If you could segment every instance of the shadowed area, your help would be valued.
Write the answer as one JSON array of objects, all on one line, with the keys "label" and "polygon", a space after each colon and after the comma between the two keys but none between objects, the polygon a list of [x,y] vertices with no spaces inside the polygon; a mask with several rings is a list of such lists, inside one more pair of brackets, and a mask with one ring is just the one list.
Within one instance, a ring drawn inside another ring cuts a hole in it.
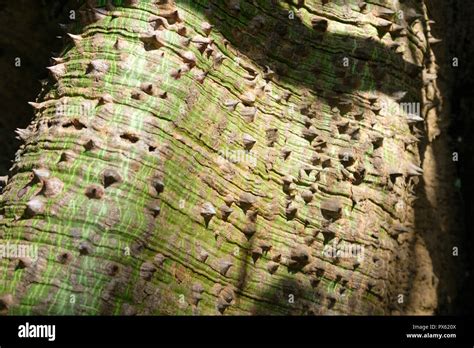
[{"label": "shadowed area", "polygon": [[[33,117],[33,110],[27,102],[35,101],[42,88],[41,80],[47,79],[48,75],[45,67],[50,65],[50,57],[62,47],[63,41],[54,37],[64,34],[59,30],[59,23],[65,21],[66,15],[66,3],[52,0],[42,1],[29,0],[9,1],[0,1],[0,23],[2,23],[0,39],[0,77],[2,81],[0,88],[0,107],[2,111],[0,122],[0,176],[7,175],[11,162],[21,142],[16,139],[15,129],[20,128],[26,128]],[[69,1],[70,4],[77,1]]]},{"label": "shadowed area", "polygon": [[[203,11],[210,22],[241,54],[246,56],[271,74],[275,72],[279,81],[289,84],[303,85],[322,97],[340,99],[343,93],[349,94],[357,92],[374,91],[390,95],[402,91],[408,92],[405,99],[417,101],[421,79],[418,86],[413,83],[413,78],[420,77],[421,67],[411,62],[408,48],[403,48],[398,39],[403,38],[400,27],[390,27],[385,19],[379,26],[361,22],[358,17],[361,13],[356,1],[351,1],[343,6],[338,2],[330,2],[325,5],[309,7],[288,2],[287,7],[283,7],[279,1],[246,2],[240,1],[238,8],[232,9],[232,2],[216,1],[197,0],[183,3],[194,11]],[[386,17],[397,23],[395,14]],[[416,18],[406,18],[410,22]],[[319,10],[313,13],[315,7]],[[345,63],[344,58],[349,58]]]}]

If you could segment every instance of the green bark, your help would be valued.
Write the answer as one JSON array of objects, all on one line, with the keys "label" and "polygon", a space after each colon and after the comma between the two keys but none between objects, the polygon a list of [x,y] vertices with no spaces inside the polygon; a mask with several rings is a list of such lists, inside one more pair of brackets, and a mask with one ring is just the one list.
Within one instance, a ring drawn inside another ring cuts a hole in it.
[{"label": "green bark", "polygon": [[[409,4],[393,9],[391,0],[358,6],[355,2],[322,4],[318,1],[196,1],[133,1],[87,10],[70,43],[50,70],[53,80],[49,91],[35,103],[36,117],[21,135],[24,141],[0,200],[0,228],[2,241],[38,246],[38,259],[0,258],[0,303],[4,313],[17,314],[386,314],[404,312],[412,285],[410,258],[413,254],[413,189],[420,174],[417,146],[419,130],[399,108],[397,92],[407,92],[404,101],[422,103],[422,118],[437,97],[429,90],[434,67],[425,62],[431,46],[424,32],[427,18],[417,18]],[[362,249],[362,257],[333,257],[327,247]],[[387,9],[406,14],[404,20]],[[424,8],[415,9],[425,17]]]}]

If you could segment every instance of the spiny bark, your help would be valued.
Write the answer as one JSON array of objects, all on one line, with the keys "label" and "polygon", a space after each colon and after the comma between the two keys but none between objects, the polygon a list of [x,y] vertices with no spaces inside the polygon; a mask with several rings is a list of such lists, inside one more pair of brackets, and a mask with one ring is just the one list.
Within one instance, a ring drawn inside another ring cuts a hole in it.
[{"label": "spiny bark", "polygon": [[[128,1],[124,4],[88,4],[79,30],[54,66],[49,68],[55,84],[35,105],[36,119],[20,135],[25,141],[1,198],[0,230],[4,240],[39,246],[39,258],[34,262],[0,259],[2,311],[13,314],[324,314],[329,313],[386,314],[403,312],[413,284],[410,270],[414,234],[413,217],[413,189],[421,172],[418,153],[419,119],[396,108],[405,91],[407,102],[422,102],[422,118],[434,107],[438,96],[430,90],[437,70],[430,60],[430,40],[424,33],[429,24],[423,7],[386,1],[339,4],[314,1],[285,2],[203,1]],[[336,257],[329,251],[359,246],[363,257]]]}]

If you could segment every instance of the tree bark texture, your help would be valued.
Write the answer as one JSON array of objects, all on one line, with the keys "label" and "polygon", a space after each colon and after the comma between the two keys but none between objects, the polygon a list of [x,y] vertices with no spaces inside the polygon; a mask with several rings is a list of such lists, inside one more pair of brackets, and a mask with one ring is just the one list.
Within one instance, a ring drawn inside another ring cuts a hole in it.
[{"label": "tree bark texture", "polygon": [[[415,191],[421,177],[420,138],[434,139],[442,98],[436,85],[437,70],[432,47],[438,41],[430,35],[430,21],[426,7],[418,1],[187,1],[128,1],[122,2],[90,1],[82,6],[82,19],[70,27],[69,42],[50,69],[51,83],[34,103],[35,117],[27,129],[18,131],[23,141],[0,200],[0,236],[5,241],[38,247],[38,260],[0,258],[0,310],[10,314],[378,314],[434,313],[436,286],[430,272],[412,260],[427,249],[419,244],[415,226]],[[420,113],[405,107],[420,105]]]}]

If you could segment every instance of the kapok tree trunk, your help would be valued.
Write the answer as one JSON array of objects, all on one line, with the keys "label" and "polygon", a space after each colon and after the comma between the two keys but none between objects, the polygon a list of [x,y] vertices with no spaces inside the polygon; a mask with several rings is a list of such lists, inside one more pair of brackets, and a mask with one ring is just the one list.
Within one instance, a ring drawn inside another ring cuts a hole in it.
[{"label": "kapok tree trunk", "polygon": [[410,300],[414,230],[413,210],[414,188],[421,173],[417,146],[424,119],[436,107],[435,66],[430,59],[430,45],[435,42],[426,32],[429,25],[425,9],[390,1],[366,2],[290,1],[131,1],[120,4],[89,1],[67,47],[50,69],[52,80],[49,91],[33,104],[37,115],[28,128],[18,132],[24,141],[0,199],[0,235],[3,243],[28,246],[39,253],[20,258],[11,255],[0,259],[0,308],[8,314],[383,314],[403,313],[414,304]]}]

